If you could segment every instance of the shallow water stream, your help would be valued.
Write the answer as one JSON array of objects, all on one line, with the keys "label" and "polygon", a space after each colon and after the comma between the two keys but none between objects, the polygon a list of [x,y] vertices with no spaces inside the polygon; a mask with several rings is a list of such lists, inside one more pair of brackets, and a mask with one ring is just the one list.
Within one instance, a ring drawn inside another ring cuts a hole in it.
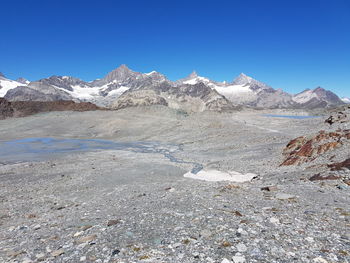
[{"label": "shallow water stream", "polygon": [[302,115],[284,115],[268,114],[264,114],[266,115],[262,115],[266,117],[281,118],[298,119],[305,119],[320,118],[320,116],[312,116],[304,115],[306,116]]},{"label": "shallow water stream", "polygon": [[164,144],[157,142],[117,142],[108,140],[90,139],[68,139],[48,138],[44,138],[29,138],[7,141],[0,141],[0,163],[4,164],[8,163],[12,163],[36,161],[42,161],[61,156],[68,153],[73,153],[103,150],[121,150],[142,153],[152,153],[161,154],[172,162],[179,163],[192,164],[193,167],[191,172],[196,174],[204,167],[198,163],[185,161],[174,156],[176,152],[182,151],[181,145],[171,144]]}]

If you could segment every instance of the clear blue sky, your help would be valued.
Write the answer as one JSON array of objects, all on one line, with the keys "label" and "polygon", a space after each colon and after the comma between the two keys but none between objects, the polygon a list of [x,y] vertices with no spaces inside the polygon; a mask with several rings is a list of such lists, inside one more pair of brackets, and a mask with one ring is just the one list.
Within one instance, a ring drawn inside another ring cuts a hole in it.
[{"label": "clear blue sky", "polygon": [[218,81],[231,80],[239,73],[243,72],[276,88],[280,88],[293,93],[318,86],[333,90],[341,96],[350,96],[350,0],[302,0],[284,1],[255,0],[227,1],[215,0],[211,1],[153,0],[138,1],[42,0],[0,0],[0,70],[10,78],[24,77],[33,80],[55,75],[70,75],[86,80],[90,80],[101,77],[121,64],[126,64],[135,71],[146,72],[156,70],[166,75],[173,80],[186,76],[194,69],[201,75]]}]

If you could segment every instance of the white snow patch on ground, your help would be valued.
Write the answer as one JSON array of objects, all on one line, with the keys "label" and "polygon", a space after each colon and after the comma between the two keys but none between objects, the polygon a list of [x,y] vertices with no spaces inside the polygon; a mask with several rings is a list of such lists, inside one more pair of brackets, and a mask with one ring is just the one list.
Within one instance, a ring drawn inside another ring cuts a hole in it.
[{"label": "white snow patch on ground", "polygon": [[214,182],[221,181],[242,182],[248,182],[252,180],[253,178],[257,177],[257,175],[252,173],[243,174],[234,171],[224,172],[216,170],[202,170],[195,174],[189,172],[185,174],[184,173],[184,177],[189,178],[200,180],[209,181]]}]

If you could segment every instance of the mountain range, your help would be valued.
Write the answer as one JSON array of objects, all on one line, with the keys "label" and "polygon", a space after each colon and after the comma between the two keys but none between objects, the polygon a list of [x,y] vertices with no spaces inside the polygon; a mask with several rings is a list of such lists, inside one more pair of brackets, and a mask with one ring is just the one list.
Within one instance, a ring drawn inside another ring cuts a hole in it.
[{"label": "mountain range", "polygon": [[8,79],[0,72],[0,96],[10,101],[46,101],[69,100],[80,102],[91,102],[97,105],[117,109],[134,106],[158,104],[168,106],[172,108],[193,112],[200,112],[206,110],[224,111],[241,106],[257,108],[303,108],[308,109],[338,106],[350,102],[348,98],[341,99],[334,93],[320,87],[305,90],[295,95],[287,93],[280,89],[274,89],[268,85],[242,73],[231,82],[217,82],[198,75],[195,71],[185,78],[175,81],[171,81],[162,74],[155,71],[148,73],[141,73],[130,70],[126,65],[121,65],[101,79],[88,82],[69,76],[53,76],[35,81],[29,81],[23,78],[12,80]]}]

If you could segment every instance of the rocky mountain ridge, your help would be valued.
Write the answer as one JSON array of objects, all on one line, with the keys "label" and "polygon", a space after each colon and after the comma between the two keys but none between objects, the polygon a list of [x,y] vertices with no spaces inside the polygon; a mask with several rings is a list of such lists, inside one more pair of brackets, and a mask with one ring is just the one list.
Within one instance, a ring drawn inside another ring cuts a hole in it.
[{"label": "rocky mountain ridge", "polygon": [[[118,108],[122,105],[136,106],[141,105],[150,105],[154,103],[166,103],[169,107],[180,108],[192,111],[199,111],[208,110],[208,104],[211,100],[219,110],[241,106],[257,108],[298,108],[309,109],[339,106],[346,103],[334,93],[319,87],[313,90],[307,90],[295,95],[287,93],[280,89],[276,90],[264,83],[256,80],[242,73],[231,82],[217,82],[198,75],[195,71],[185,78],[175,81],[170,81],[162,74],[155,71],[148,73],[134,72],[125,65],[121,66],[107,74],[104,78],[88,82],[70,76],[54,76],[36,81],[30,82],[22,78],[15,81],[0,76],[0,97],[4,97],[10,101],[46,101],[67,100],[91,102],[98,105]],[[191,92],[196,89],[195,95]],[[194,107],[188,107],[191,103]],[[196,86],[191,88],[188,86]],[[206,97],[210,93],[210,97]]]},{"label": "rocky mountain ridge", "polygon": [[10,102],[3,98],[0,98],[0,120],[13,117],[23,117],[42,112],[59,111],[85,111],[102,110],[104,109],[99,107],[89,102],[81,102],[77,103],[72,101],[65,100],[49,101],[16,101]]}]

